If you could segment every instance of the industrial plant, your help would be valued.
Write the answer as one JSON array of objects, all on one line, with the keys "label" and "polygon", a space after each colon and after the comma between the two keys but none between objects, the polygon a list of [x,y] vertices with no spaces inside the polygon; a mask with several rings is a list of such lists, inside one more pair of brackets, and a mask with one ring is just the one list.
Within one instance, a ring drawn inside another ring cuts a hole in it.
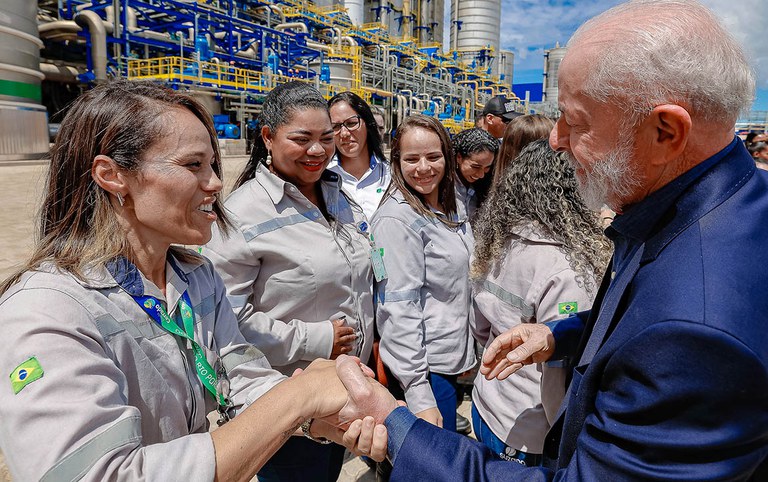
[{"label": "industrial plant", "polygon": [[407,114],[418,112],[437,117],[451,133],[472,126],[476,110],[494,95],[503,94],[517,101],[512,91],[513,53],[499,49],[501,0],[452,0],[450,7],[450,25],[444,25],[445,0],[345,0],[343,4],[324,0],[157,0],[5,0],[0,10],[0,160],[33,157],[48,152],[50,124],[55,127],[61,112],[78,94],[91,86],[117,78],[160,81],[192,93],[205,104],[214,116],[220,139],[245,140],[248,130],[255,128],[263,97],[276,85],[295,79],[312,83],[327,97],[349,89],[385,111],[389,131]]}]

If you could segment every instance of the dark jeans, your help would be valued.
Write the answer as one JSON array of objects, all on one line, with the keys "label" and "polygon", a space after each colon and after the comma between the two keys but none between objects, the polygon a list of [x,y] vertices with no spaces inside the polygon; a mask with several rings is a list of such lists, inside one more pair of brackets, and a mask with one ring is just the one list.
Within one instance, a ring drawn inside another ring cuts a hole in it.
[{"label": "dark jeans", "polygon": [[[457,392],[460,388],[457,383],[458,375],[443,375],[430,373],[429,378],[432,391],[437,403],[437,407],[440,412],[443,419],[443,428],[455,432],[456,428],[457,398]],[[377,464],[377,482],[388,482],[392,468],[390,461],[386,460]],[[394,389],[390,386],[390,391],[399,399],[403,399],[402,392],[398,392],[399,386]]]},{"label": "dark jeans", "polygon": [[482,418],[473,403],[471,411],[473,430],[477,439],[492,450],[496,454],[503,459],[516,462],[528,467],[541,465],[542,461],[542,454],[532,454],[520,451],[508,446],[492,432],[490,428]]},{"label": "dark jeans", "polygon": [[342,466],[345,448],[336,444],[322,445],[303,437],[293,436],[279,449],[257,474],[259,482],[334,482],[338,479]]},{"label": "dark jeans", "polygon": [[429,377],[431,388],[437,404],[437,407],[443,419],[443,428],[450,431],[455,432],[456,428],[457,396],[457,391],[459,388],[457,382],[457,375],[442,375],[434,373],[430,373]]}]

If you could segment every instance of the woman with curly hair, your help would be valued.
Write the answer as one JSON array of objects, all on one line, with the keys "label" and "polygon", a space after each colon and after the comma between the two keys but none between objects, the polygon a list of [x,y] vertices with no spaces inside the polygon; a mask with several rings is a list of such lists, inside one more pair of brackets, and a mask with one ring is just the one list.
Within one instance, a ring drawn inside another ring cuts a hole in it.
[{"label": "woman with curly hair", "polygon": [[[551,150],[546,140],[538,140],[528,145],[510,165],[480,211],[473,227],[476,241],[474,256],[470,274],[475,292],[475,320],[472,328],[477,340],[487,346],[500,334],[520,323],[543,323],[590,308],[598,287],[599,279],[608,262],[611,247],[600,226],[598,215],[587,208],[579,196],[573,169],[563,156]],[[530,466],[540,464],[544,437],[554,419],[565,392],[565,373],[563,369],[547,367],[540,364],[527,366],[502,383],[487,380],[479,374],[474,383],[472,416],[474,431],[478,438],[503,458]]]},{"label": "woman with curly hair", "polygon": [[483,129],[473,128],[459,132],[453,139],[453,148],[456,158],[457,179],[455,184],[456,188],[457,205],[459,209],[463,209],[466,216],[472,218],[480,205],[484,202],[491,184],[491,176],[488,175],[499,147],[499,141]]}]

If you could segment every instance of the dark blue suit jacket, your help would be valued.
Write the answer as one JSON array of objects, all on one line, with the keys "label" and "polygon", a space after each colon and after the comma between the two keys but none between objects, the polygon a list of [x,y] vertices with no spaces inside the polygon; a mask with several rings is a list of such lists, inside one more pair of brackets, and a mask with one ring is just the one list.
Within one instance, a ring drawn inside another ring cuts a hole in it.
[{"label": "dark blue suit jacket", "polygon": [[[465,437],[443,431],[419,419],[409,431],[397,456],[391,480],[448,481],[558,480],[591,481],[639,480],[768,480],[768,295],[768,175],[756,172],[753,161],[740,142],[729,146],[730,152],[683,192],[643,241],[635,265],[623,281],[617,278],[606,296],[604,287],[586,330],[592,335],[578,354],[563,413],[547,436],[545,455],[553,458],[549,467],[526,468],[497,458],[485,447]],[[565,347],[574,345],[565,339],[557,338]]]}]

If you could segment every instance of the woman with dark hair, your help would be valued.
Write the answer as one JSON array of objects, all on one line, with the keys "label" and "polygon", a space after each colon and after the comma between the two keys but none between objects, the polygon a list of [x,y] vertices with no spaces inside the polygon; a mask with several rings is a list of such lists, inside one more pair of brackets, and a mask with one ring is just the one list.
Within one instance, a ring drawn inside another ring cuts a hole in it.
[{"label": "woman with dark hair", "polygon": [[[94,88],[77,99],[62,122],[52,154],[40,220],[40,238],[29,261],[0,287],[0,318],[5,346],[0,351],[0,371],[10,374],[10,383],[0,384],[0,446],[15,480],[248,480],[300,425],[325,427],[310,420],[339,411],[347,400],[332,363],[318,363],[290,379],[271,369],[262,354],[242,338],[223,284],[208,260],[177,245],[200,245],[210,239],[212,224],[226,231],[229,223],[218,197],[221,188],[218,144],[211,117],[198,102],[188,95],[152,83],[117,81]],[[210,433],[206,415],[217,410],[220,428]]]},{"label": "woman with dark hair", "polygon": [[768,170],[768,143],[764,142],[758,142],[748,145],[747,148],[752,156],[758,168],[764,170]]},{"label": "woman with dark hair", "polygon": [[457,203],[458,207],[463,210],[465,216],[472,219],[478,207],[482,204],[486,197],[493,177],[488,175],[499,148],[499,141],[483,129],[473,128],[459,132],[453,139],[453,149],[456,157],[457,175],[456,187]]},{"label": "woman with dark hair", "polygon": [[[601,276],[611,253],[611,246],[603,234],[597,214],[586,207],[578,193],[573,169],[564,156],[551,150],[547,140],[537,140],[528,145],[508,167],[481,209],[473,226],[476,243],[471,272],[474,290],[475,315],[473,329],[476,339],[487,347],[499,334],[521,323],[543,323],[590,308]],[[503,458],[531,466],[540,464],[545,434],[554,420],[565,390],[565,374],[563,370],[538,364],[524,367],[503,383],[487,380],[480,373],[474,381],[472,418],[475,436]]]},{"label": "woman with dark hair", "polygon": [[553,120],[538,114],[518,116],[507,124],[494,168],[493,179],[493,186],[497,185],[499,181],[506,171],[507,166],[511,164],[524,147],[535,140],[548,138],[549,134],[554,127],[555,124]]},{"label": "woman with dark hair", "polygon": [[392,182],[372,220],[372,228],[376,247],[382,249],[385,272],[377,276],[376,290],[377,310],[377,326],[381,337],[380,348],[381,358],[400,384],[409,407],[419,417],[434,424],[456,431],[456,376],[471,368],[475,362],[473,343],[469,330],[471,298],[468,278],[469,258],[472,248],[471,233],[466,223],[459,221],[454,190],[455,164],[451,144],[445,129],[436,119],[419,114],[405,118],[397,130],[391,152]]},{"label": "woman with dark hair", "polygon": [[[277,87],[265,97],[260,120],[261,131],[248,162],[225,206],[234,226],[233,235],[216,229],[204,252],[221,274],[228,291],[231,304],[245,338],[263,352],[273,367],[288,376],[318,358],[335,358],[341,354],[356,355],[366,362],[371,352],[373,337],[372,277],[368,226],[361,208],[343,192],[340,176],[326,169],[334,150],[334,134],[326,102],[316,88],[301,82],[290,82]],[[338,478],[345,449],[337,445],[319,445],[307,439],[294,437],[286,443],[259,473],[259,480],[329,481]]]},{"label": "woman with dark hair", "polygon": [[750,145],[760,142],[764,142],[768,141],[768,135],[765,133],[750,131],[746,136],[744,142],[746,147],[749,148]]},{"label": "woman with dark hair", "polygon": [[377,208],[391,178],[389,165],[384,156],[382,149],[382,137],[370,106],[356,94],[348,91],[336,94],[328,102],[336,148],[336,154],[327,168],[340,176],[345,189],[362,208],[369,220]]}]

